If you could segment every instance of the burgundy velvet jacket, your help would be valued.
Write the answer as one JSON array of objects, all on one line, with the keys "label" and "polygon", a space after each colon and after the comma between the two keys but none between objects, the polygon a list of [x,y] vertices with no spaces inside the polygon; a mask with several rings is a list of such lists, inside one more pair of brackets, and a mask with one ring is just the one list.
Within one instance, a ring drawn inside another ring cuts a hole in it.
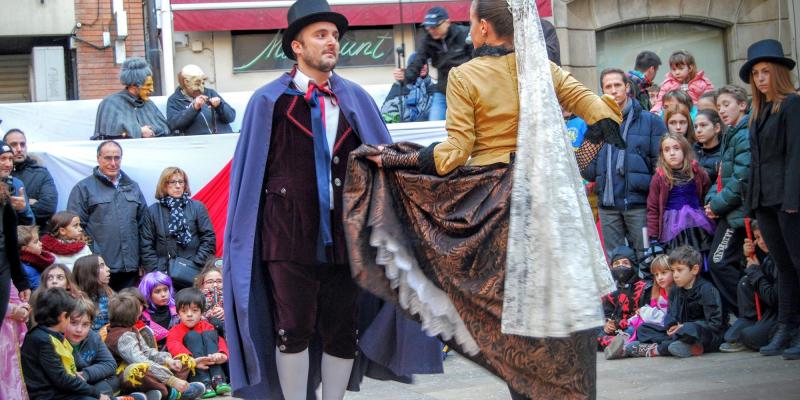
[{"label": "burgundy velvet jacket", "polygon": [[[317,265],[316,250],[319,228],[319,210],[310,108],[303,98],[285,94],[280,96],[275,105],[275,115],[287,115],[287,118],[274,118],[269,152],[265,176],[261,230],[262,261],[286,261],[308,265]],[[342,218],[342,195],[349,153],[362,143],[340,111],[339,124],[334,148],[331,153],[331,168],[333,195],[332,225],[333,245],[327,248],[328,260],[335,264],[344,265],[349,263],[347,253]]]}]

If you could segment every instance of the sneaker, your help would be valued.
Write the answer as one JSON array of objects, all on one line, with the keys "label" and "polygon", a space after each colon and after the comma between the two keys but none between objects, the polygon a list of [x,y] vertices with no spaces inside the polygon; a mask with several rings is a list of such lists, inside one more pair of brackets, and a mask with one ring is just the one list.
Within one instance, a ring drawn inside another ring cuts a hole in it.
[{"label": "sneaker", "polygon": [[209,398],[213,398],[217,396],[217,392],[214,390],[210,388],[209,388],[205,390],[206,391],[202,394],[201,398],[205,399]]},{"label": "sneaker", "polygon": [[215,390],[216,394],[221,395],[227,394],[231,392],[232,390],[231,386],[229,384],[222,382],[221,382],[216,385]]},{"label": "sneaker", "polygon": [[627,339],[628,341],[629,336],[625,334],[618,334],[607,346],[604,350],[605,358],[608,360],[620,359],[625,357],[625,346]]},{"label": "sneaker", "polygon": [[198,398],[206,394],[206,390],[205,385],[199,382],[191,382],[188,387],[180,396],[180,400],[193,400]]},{"label": "sneaker", "polygon": [[691,345],[681,341],[677,341],[672,343],[668,346],[668,350],[670,354],[676,357],[682,358],[686,358],[703,354],[703,347],[701,343],[696,343]]},{"label": "sneaker", "polygon": [[[170,388],[170,390],[169,395],[167,400],[176,400],[180,398],[181,398],[181,394],[178,390],[174,388]],[[160,391],[159,394],[160,396]]]},{"label": "sneaker", "polygon": [[147,396],[143,393],[139,392],[134,392],[126,395],[118,396],[114,397],[114,399],[119,400],[147,400]]},{"label": "sneaker", "polygon": [[731,353],[744,351],[748,350],[746,349],[748,348],[741,343],[737,342],[726,342],[721,345],[720,346],[719,350],[722,352],[727,353]]},{"label": "sneaker", "polygon": [[627,344],[624,348],[624,355],[628,357],[655,357],[659,355],[657,348],[658,346],[657,344],[653,343],[646,344],[636,341]]}]

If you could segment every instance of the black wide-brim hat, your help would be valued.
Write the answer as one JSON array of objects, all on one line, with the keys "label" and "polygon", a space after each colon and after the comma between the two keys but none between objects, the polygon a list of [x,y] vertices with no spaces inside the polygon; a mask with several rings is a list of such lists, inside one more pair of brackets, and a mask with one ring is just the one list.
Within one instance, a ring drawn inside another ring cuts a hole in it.
[{"label": "black wide-brim hat", "polygon": [[339,32],[340,39],[346,32],[349,25],[348,21],[344,15],[331,11],[331,7],[326,0],[298,0],[289,9],[287,18],[288,22],[288,28],[283,32],[282,43],[283,50],[289,59],[297,60],[291,46],[292,42],[303,28],[313,23],[320,22],[330,22],[336,25]]},{"label": "black wide-brim hat", "polygon": [[773,39],[766,39],[754,43],[748,48],[747,55],[748,60],[741,67],[739,73],[740,78],[746,83],[750,84],[750,78],[753,66],[760,62],[769,62],[784,65],[790,70],[794,68],[796,64],[794,60],[785,57],[781,43]]}]

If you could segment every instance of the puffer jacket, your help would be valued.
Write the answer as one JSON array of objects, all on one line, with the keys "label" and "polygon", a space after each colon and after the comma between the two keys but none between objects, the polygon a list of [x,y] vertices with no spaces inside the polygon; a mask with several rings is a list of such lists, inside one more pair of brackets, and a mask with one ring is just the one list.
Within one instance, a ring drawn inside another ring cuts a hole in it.
[{"label": "puffer jacket", "polygon": [[737,125],[733,127],[722,137],[720,167],[720,177],[722,184],[722,191],[717,191],[717,182],[712,182],[712,187],[705,199],[706,203],[711,205],[711,210],[721,218],[725,218],[733,229],[744,227],[745,208],[743,200],[743,192],[748,184],[751,159],[749,131],[748,129],[749,115],[745,115]]},{"label": "puffer jacket", "polygon": [[95,167],[92,175],[78,182],[71,191],[68,202],[67,209],[77,214],[85,231],[92,239],[91,252],[102,256],[112,273],[138,271],[140,259],[139,226],[145,212],[147,204],[138,184],[121,171],[117,187],[99,172],[99,168]]},{"label": "puffer jacket", "polygon": [[718,173],[719,164],[721,157],[721,143],[712,148],[703,148],[701,144],[698,142],[694,144],[694,151],[698,162],[707,173],[713,186],[716,182]]},{"label": "puffer jacket", "polygon": [[[714,90],[714,86],[710,80],[705,76],[704,71],[700,70],[696,74],[692,80],[688,82],[686,91],[695,105],[703,93]],[[665,77],[658,94],[656,104],[651,108],[651,112],[657,113],[660,112],[663,107],[663,96],[674,90],[680,90],[682,87],[682,83],[675,79],[669,71]]]},{"label": "puffer jacket", "polygon": [[[667,128],[663,121],[655,115],[645,111],[637,101],[632,101],[632,107],[630,111],[633,119],[627,133],[624,163],[624,175],[615,172],[614,181],[614,197],[615,205],[611,207],[603,206],[602,201],[606,183],[606,176],[608,156],[608,144],[603,147],[594,161],[585,169],[581,172],[584,179],[591,182],[596,182],[596,192],[598,196],[598,206],[602,208],[611,208],[624,210],[631,208],[641,208],[646,206],[649,189],[659,155],[660,138],[667,132]],[[612,165],[617,162],[612,159]]]},{"label": "puffer jacket", "polygon": [[40,228],[44,228],[45,225],[56,211],[58,200],[58,193],[52,176],[46,168],[38,164],[36,160],[29,157],[23,161],[14,165],[14,176],[23,182],[26,196],[31,199],[36,199],[35,204],[30,205],[35,217],[36,223]]},{"label": "puffer jacket", "polygon": [[186,247],[182,247],[176,243],[175,237],[169,234],[168,224],[170,218],[169,209],[160,203],[151,204],[145,212],[140,231],[140,237],[142,265],[146,272],[158,271],[167,272],[170,255],[185,258],[192,261],[195,265],[201,268],[210,256],[214,254],[216,243],[216,236],[205,205],[198,201],[189,199],[184,210],[184,215],[187,221],[192,239]]}]

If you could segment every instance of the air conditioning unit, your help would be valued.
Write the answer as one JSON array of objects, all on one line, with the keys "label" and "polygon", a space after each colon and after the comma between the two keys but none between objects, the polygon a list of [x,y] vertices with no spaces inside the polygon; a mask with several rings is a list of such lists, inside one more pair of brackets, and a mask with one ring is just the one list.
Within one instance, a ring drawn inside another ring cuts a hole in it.
[{"label": "air conditioning unit", "polygon": [[64,48],[57,46],[49,46],[45,47],[34,47],[32,53],[32,64],[31,83],[32,101],[61,101],[66,100],[66,86],[65,59]]}]

